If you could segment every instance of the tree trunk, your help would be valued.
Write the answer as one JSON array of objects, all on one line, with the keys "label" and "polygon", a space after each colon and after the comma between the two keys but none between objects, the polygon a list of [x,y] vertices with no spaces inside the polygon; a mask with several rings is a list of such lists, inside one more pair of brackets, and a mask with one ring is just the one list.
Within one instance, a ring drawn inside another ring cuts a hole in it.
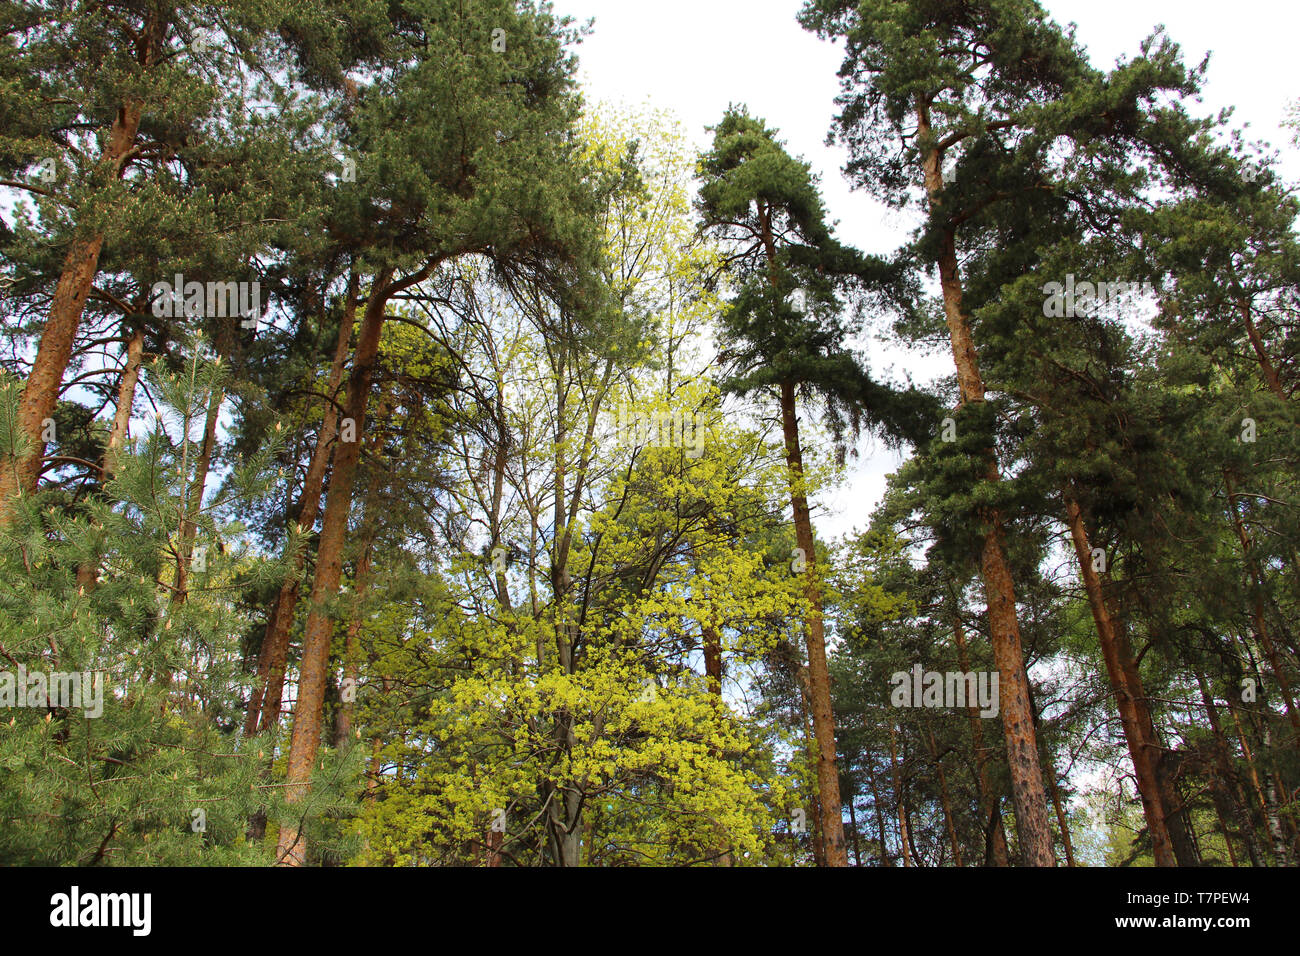
[{"label": "tree trunk", "polygon": [[854,865],[858,868],[862,866],[860,846],[860,832],[856,821],[855,802],[855,798],[852,794],[849,799],[845,801],[848,808],[853,838]]},{"label": "tree trunk", "polygon": [[[70,360],[83,311],[94,282],[104,242],[103,232],[76,230],[65,258],[35,359],[17,409],[17,429],[28,445],[24,454],[0,460],[0,529],[13,521],[14,498],[35,493],[44,459],[43,422],[55,411],[64,373]],[[91,176],[98,184],[108,185],[120,178],[126,159],[134,148],[143,110],[143,102],[131,98],[118,108],[104,149]],[[138,61],[146,70],[154,64],[161,49],[164,23],[156,13],[147,13],[142,31]]]},{"label": "tree trunk", "polygon": [[[143,358],[144,333],[142,329],[137,329],[128,339],[125,351],[123,372],[119,381],[114,417],[101,462],[101,477],[105,483],[116,474],[119,463],[120,452],[126,440]],[[96,584],[101,556],[97,554],[95,560],[83,563],[78,569],[78,586],[88,591],[94,588]]]},{"label": "tree trunk", "polygon": [[[1276,774],[1267,774],[1264,793],[1269,832],[1272,839],[1274,855],[1280,867],[1294,867],[1294,863],[1290,847],[1282,827],[1277,794]],[[1271,748],[1271,731],[1265,724],[1263,743],[1266,752]]]},{"label": "tree trunk", "polygon": [[[385,469],[378,465],[384,443],[378,428],[370,437],[371,453],[377,460],[365,494],[365,514],[362,525],[354,579],[354,605],[346,634],[343,658],[344,689],[351,683],[352,700],[347,693],[340,694],[340,703],[335,730],[335,746],[340,749],[351,745],[351,741],[356,685],[359,676],[358,655],[358,644],[361,625],[361,609],[369,588],[372,572],[373,553],[379,530],[379,494]],[[385,401],[381,401],[377,409],[377,417],[381,420],[387,417],[392,406]]]},{"label": "tree trunk", "polygon": [[[809,684],[807,667],[801,665],[797,673],[801,695],[802,712],[808,765],[815,770],[814,752],[816,747],[815,734],[812,726]],[[818,867],[826,867],[825,844],[822,832],[822,815],[815,785],[808,795],[811,803],[813,825],[811,832],[811,839],[814,863]]]},{"label": "tree trunk", "polygon": [[950,841],[955,866],[959,867],[963,866],[962,859],[945,772],[943,768],[942,759],[938,751],[937,743],[932,730],[928,731],[931,754],[934,761],[940,788],[941,807]]},{"label": "tree trunk", "polygon": [[880,850],[880,865],[883,867],[888,865],[891,859],[888,850],[886,835],[886,828],[881,803],[881,799],[874,772],[868,766],[868,781],[873,797],[873,809],[876,820]]},{"label": "tree trunk", "polygon": [[791,484],[791,494],[797,547],[802,550],[806,564],[804,572],[805,592],[810,608],[806,631],[811,705],[817,748],[817,777],[822,829],[827,866],[848,866],[843,830],[828,666],[826,655],[821,590],[818,578],[814,537],[806,495],[793,382],[784,382],[781,386],[781,405],[784,437]]},{"label": "tree trunk", "polygon": [[[366,309],[354,354],[348,393],[347,416],[353,420],[356,440],[341,443],[335,453],[313,584],[309,599],[310,608],[304,636],[302,660],[287,769],[285,801],[291,806],[301,803],[306,797],[320,744],[325,689],[328,682],[330,648],[334,623],[328,603],[337,597],[354,482],[359,458],[372,377],[377,358],[387,302],[397,289],[391,282],[392,270],[384,270],[376,277]],[[288,865],[303,865],[305,852],[297,827],[282,826],[279,841],[280,861]]]},{"label": "tree trunk", "polygon": [[1231,842],[1228,820],[1235,818],[1239,835],[1251,860],[1252,866],[1260,866],[1253,836],[1251,819],[1246,802],[1230,762],[1228,745],[1222,729],[1217,708],[1214,702],[1205,678],[1194,664],[1193,669],[1214,741],[1214,757],[1215,773],[1209,775],[1217,813],[1223,822],[1225,840],[1233,866],[1237,865]]},{"label": "tree trunk", "polygon": [[197,520],[201,513],[207,478],[209,474],[216,444],[216,434],[220,411],[225,397],[224,388],[215,385],[209,396],[199,457],[196,463],[194,479],[184,506],[185,510],[180,523],[176,579],[171,599],[173,604],[182,605],[187,600],[189,571],[197,529]]},{"label": "tree trunk", "polygon": [[1287,401],[1287,395],[1282,385],[1276,368],[1270,358],[1254,321],[1250,301],[1245,299],[1241,304],[1244,323],[1249,340],[1256,355],[1265,384],[1275,396],[1283,401]]},{"label": "tree trunk", "polygon": [[[285,544],[289,565],[277,596],[272,602],[267,629],[258,658],[258,675],[246,714],[244,732],[247,737],[277,727],[279,720],[291,630],[299,599],[302,573],[306,558],[305,548],[294,550],[291,558],[288,552],[293,543],[291,534]],[[305,534],[315,525],[326,471],[334,446],[339,416],[336,398],[343,376],[354,326],[359,282],[354,270],[350,275],[326,388],[328,396],[316,445],[306,473],[294,524],[300,534]]]},{"label": "tree trunk", "polygon": [[[1025,865],[1048,867],[1055,865],[1045,792],[1030,709],[1013,582],[1004,549],[1004,520],[997,509],[985,509],[981,515],[985,530],[980,564],[995,662],[1000,674],[1000,703],[1022,860]],[[938,263],[944,310],[954,355],[962,404],[985,402],[985,392],[968,319],[962,309],[963,290],[957,260],[955,226],[949,225],[940,238]],[[925,152],[923,162],[925,183],[931,207],[941,212],[943,187],[939,149],[931,147]],[[993,485],[1001,481],[994,448],[985,452],[985,479]],[[927,139],[931,129],[926,108],[918,109],[918,139]]]},{"label": "tree trunk", "polygon": [[1160,749],[1154,738],[1154,728],[1147,724],[1137,701],[1144,697],[1143,688],[1130,686],[1126,669],[1121,660],[1120,640],[1105,599],[1099,574],[1093,563],[1091,544],[1084,525],[1080,506],[1072,495],[1066,494],[1064,498],[1070,531],[1107,671],[1133,767],[1157,866],[1177,866],[1166,819],[1167,809],[1162,798],[1157,771]]},{"label": "tree trunk", "polygon": [[702,632],[702,640],[706,679],[709,690],[716,698],[720,699],[722,695],[723,661],[721,636],[716,627],[710,624],[703,627]]},{"label": "tree trunk", "polygon": [[[1006,867],[1010,865],[1004,828],[998,805],[999,801],[988,780],[988,752],[984,746],[981,719],[978,706],[968,702],[967,711],[972,733],[972,740],[976,761],[976,780],[979,794],[980,822],[985,831],[985,866]],[[970,673],[971,669],[966,648],[964,630],[960,617],[956,616],[954,620],[954,635],[963,672]]]},{"label": "tree trunk", "polygon": [[889,729],[890,739],[890,756],[892,775],[894,785],[897,815],[900,837],[900,844],[905,868],[909,868],[913,865],[910,847],[911,843],[908,827],[902,784],[902,780],[897,758],[896,737],[896,728],[891,724]]},{"label": "tree trunk", "polygon": [[1225,487],[1229,506],[1253,592],[1252,614],[1258,639],[1273,670],[1291,724],[1300,740],[1300,716],[1289,679],[1268,629],[1264,611],[1264,582],[1263,577],[1251,553],[1252,544],[1237,506],[1237,499],[1229,471],[1224,469]]}]

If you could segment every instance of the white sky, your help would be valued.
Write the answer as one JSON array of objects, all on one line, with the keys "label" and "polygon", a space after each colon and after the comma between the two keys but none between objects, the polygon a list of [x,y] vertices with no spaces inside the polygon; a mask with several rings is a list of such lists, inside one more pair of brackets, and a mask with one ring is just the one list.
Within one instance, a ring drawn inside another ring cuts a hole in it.
[{"label": "white sky", "polygon": [[[595,17],[594,32],[578,48],[581,78],[590,99],[632,105],[644,102],[676,113],[699,149],[709,143],[705,127],[717,122],[730,102],[741,103],[779,129],[791,152],[807,159],[821,176],[823,194],[841,239],[870,252],[885,253],[901,243],[906,226],[865,194],[851,191],[840,173],[844,152],[825,146],[838,88],[839,48],[802,30],[794,19],[802,0],[555,0],[555,10],[582,20]],[[1300,22],[1295,0],[1238,0],[1230,5],[1209,0],[1041,0],[1053,20],[1078,24],[1077,37],[1098,67],[1109,67],[1119,57],[1136,55],[1138,43],[1161,23],[1192,65],[1211,52],[1203,105],[1193,110],[1204,116],[1232,105],[1235,125],[1245,125],[1248,139],[1263,139],[1281,150],[1280,168],[1289,181],[1300,179],[1300,154],[1280,125],[1289,103],[1300,97],[1300,79],[1295,72],[1295,28]],[[832,536],[864,523],[884,489],[884,476],[898,466],[899,457],[864,442],[860,459],[841,488],[826,496],[818,523],[822,535]],[[936,370],[951,372],[950,355],[928,360],[894,351],[876,352],[872,368],[908,370],[923,382]]]}]

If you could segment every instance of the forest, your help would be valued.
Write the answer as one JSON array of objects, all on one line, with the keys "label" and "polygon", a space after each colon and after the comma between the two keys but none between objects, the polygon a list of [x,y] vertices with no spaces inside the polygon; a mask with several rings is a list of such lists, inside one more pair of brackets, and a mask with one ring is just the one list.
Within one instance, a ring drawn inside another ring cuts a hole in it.
[{"label": "forest", "polygon": [[[707,130],[689,131],[661,105],[610,104],[587,94],[578,72],[591,23],[526,0],[9,0],[0,19],[0,865],[100,867],[1292,867],[1300,848],[1300,204],[1277,159],[1300,148],[1300,99],[1276,145],[1200,103],[1207,70],[1160,27],[1105,67],[1036,0],[804,0],[795,26],[842,59],[828,140],[845,151],[844,182],[913,223],[897,248],[870,253],[842,239],[804,142],[789,142],[742,85]],[[896,459],[878,501],[853,484],[865,460]],[[865,518],[846,531],[827,514],[831,495],[862,498]]]}]

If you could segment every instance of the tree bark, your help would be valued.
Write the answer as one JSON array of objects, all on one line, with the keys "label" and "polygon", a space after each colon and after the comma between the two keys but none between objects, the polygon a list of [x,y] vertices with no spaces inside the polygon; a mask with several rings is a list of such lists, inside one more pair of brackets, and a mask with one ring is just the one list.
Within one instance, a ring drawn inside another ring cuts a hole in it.
[{"label": "tree bark", "polygon": [[[334,623],[328,603],[337,597],[342,568],[342,558],[369,396],[388,300],[400,284],[391,283],[392,270],[384,270],[376,277],[365,312],[354,355],[348,393],[347,416],[353,420],[357,440],[341,443],[335,453],[309,607],[287,769],[285,801],[292,807],[306,798],[320,743],[325,689],[328,681],[330,648]],[[278,844],[280,861],[287,865],[303,865],[306,853],[297,827],[282,825]]]},{"label": "tree bark", "polygon": [[791,484],[791,495],[797,547],[802,550],[805,561],[805,592],[810,608],[806,629],[811,706],[817,749],[817,776],[822,830],[827,866],[847,866],[848,862],[843,830],[829,674],[826,654],[821,591],[817,573],[815,544],[804,484],[804,473],[793,382],[784,382],[781,386],[781,409],[786,452]]},{"label": "tree bark", "polygon": [[[275,728],[279,721],[291,630],[300,595],[302,569],[306,560],[305,548],[294,550],[291,557],[292,534],[284,545],[291,564],[272,603],[267,629],[258,658],[258,675],[245,717],[244,734],[249,736]],[[350,275],[343,312],[336,337],[336,346],[326,384],[327,399],[316,445],[306,473],[294,523],[300,534],[305,534],[315,525],[326,471],[334,446],[338,422],[337,392],[342,382],[354,325],[359,282],[354,270]]]},{"label": "tree bark", "polygon": [[[136,329],[128,339],[125,351],[123,371],[119,381],[113,422],[101,461],[101,476],[105,483],[114,476],[118,468],[120,452],[126,440],[143,358],[144,333],[142,329]],[[97,554],[94,560],[83,563],[78,569],[78,586],[88,591],[95,587],[102,555]]]},{"label": "tree bark", "polygon": [[[1215,762],[1216,774],[1210,777],[1216,798],[1216,804],[1221,816],[1236,819],[1238,832],[1253,866],[1260,866],[1258,851],[1255,844],[1249,807],[1230,762],[1230,752],[1221,724],[1218,711],[1205,678],[1198,668],[1193,667],[1205,712],[1214,737]],[[1232,855],[1230,839],[1224,835]],[[1237,865],[1234,857],[1233,866]]]},{"label": "tree bark", "polygon": [[[1004,548],[1004,518],[998,509],[985,509],[981,515],[985,530],[980,563],[995,661],[1000,677],[1000,702],[1022,860],[1025,865],[1048,867],[1055,865],[1045,792],[1027,692],[1028,685],[1017,618],[1014,587]],[[985,402],[985,392],[969,322],[962,308],[963,289],[957,260],[955,225],[950,223],[939,237],[938,264],[943,304],[956,366],[962,404]],[[931,146],[923,153],[923,172],[931,209],[939,212],[944,207],[940,149]],[[985,452],[985,480],[994,485],[1002,481],[993,447]],[[931,136],[928,108],[922,105],[917,109],[918,139],[923,142]]]},{"label": "tree bark", "polygon": [[963,866],[961,853],[946,776],[933,730],[929,728],[928,733],[931,753],[935,766],[940,787],[941,808],[944,816],[945,824],[949,837],[955,866],[959,867]]},{"label": "tree bark", "polygon": [[900,836],[900,843],[905,869],[913,866],[910,839],[900,770],[898,765],[895,727],[891,724],[889,729],[890,741],[890,756],[892,775],[894,785],[897,817]]},{"label": "tree bark", "polygon": [[[992,790],[988,778],[988,753],[984,745],[981,720],[978,707],[968,702],[967,711],[972,733],[972,740],[976,761],[976,780],[979,794],[980,822],[985,831],[985,866],[1006,867],[1010,865],[1005,833],[999,808],[999,798]],[[963,672],[970,673],[971,669],[966,648],[964,630],[960,617],[956,616],[954,620],[954,635]]]},{"label": "tree bark", "polygon": [[[44,457],[43,422],[55,411],[64,373],[70,360],[83,311],[94,282],[105,238],[103,232],[78,229],[74,234],[58,280],[36,356],[17,408],[17,428],[28,444],[25,453],[0,460],[0,529],[12,523],[15,498],[36,493]],[[104,149],[91,176],[100,184],[107,185],[120,178],[127,157],[134,148],[143,112],[143,101],[130,98],[118,108]],[[162,43],[164,22],[155,11],[146,14],[140,39],[138,62],[146,70],[156,62]]]},{"label": "tree bark", "polygon": [[1275,644],[1271,639],[1264,612],[1264,582],[1262,574],[1251,553],[1252,543],[1237,506],[1237,499],[1230,473],[1224,469],[1225,487],[1229,505],[1253,592],[1252,611],[1257,637],[1272,668],[1285,706],[1288,718],[1296,735],[1300,740],[1300,716],[1290,682]]},{"label": "tree bark", "polygon": [[1275,396],[1283,401],[1287,401],[1287,395],[1281,383],[1277,369],[1269,356],[1254,320],[1250,303],[1248,299],[1241,302],[1244,323],[1248,337],[1256,356],[1265,384]]},{"label": "tree bark", "polygon": [[1134,771],[1148,829],[1152,842],[1155,865],[1172,867],[1177,865],[1166,819],[1167,809],[1162,798],[1157,771],[1160,749],[1154,738],[1154,728],[1148,724],[1137,702],[1144,697],[1143,688],[1131,686],[1121,658],[1120,640],[1105,599],[1099,574],[1093,563],[1091,544],[1084,525],[1081,508],[1075,498],[1068,493],[1064,495],[1068,523],[1075,551],[1101,647],[1102,653]]}]

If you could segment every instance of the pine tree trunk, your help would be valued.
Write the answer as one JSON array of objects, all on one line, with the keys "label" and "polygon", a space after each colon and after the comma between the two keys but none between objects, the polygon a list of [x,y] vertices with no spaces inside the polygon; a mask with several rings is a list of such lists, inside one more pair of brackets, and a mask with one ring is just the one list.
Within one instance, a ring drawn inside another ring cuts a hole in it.
[{"label": "pine tree trunk", "polygon": [[[346,634],[343,659],[344,686],[351,682],[353,701],[341,696],[335,731],[335,746],[340,749],[351,745],[351,741],[356,685],[359,676],[358,655],[359,636],[362,622],[360,616],[363,603],[368,592],[372,573],[373,553],[379,530],[379,494],[385,469],[375,466],[365,494],[363,519],[354,579],[354,593],[355,603]],[[377,460],[382,452],[383,440],[379,429],[368,438],[372,454]],[[377,408],[377,418],[381,420],[388,416],[391,406],[385,400]]]},{"label": "pine tree trunk", "polygon": [[715,626],[707,625],[702,628],[702,640],[706,679],[709,690],[716,698],[720,699],[722,695],[723,665],[721,636]]},{"label": "pine tree trunk", "polygon": [[1254,320],[1249,300],[1242,300],[1241,305],[1245,328],[1260,367],[1262,377],[1266,385],[1274,395],[1283,401],[1287,401],[1287,395],[1282,385],[1277,370],[1269,356]]},{"label": "pine tree trunk", "polygon": [[829,674],[826,653],[821,592],[818,576],[814,538],[804,484],[804,474],[793,383],[786,382],[781,384],[781,405],[784,437],[792,490],[791,494],[797,547],[802,550],[807,565],[804,571],[805,591],[810,607],[806,631],[811,705],[817,748],[817,777],[822,829],[827,866],[848,866],[843,830]]},{"label": "pine tree trunk", "polygon": [[1157,866],[1177,866],[1166,820],[1166,812],[1157,771],[1160,749],[1154,739],[1154,729],[1145,723],[1137,701],[1144,697],[1143,688],[1130,686],[1126,669],[1121,660],[1120,640],[1105,599],[1099,574],[1093,563],[1091,544],[1084,525],[1080,506],[1072,495],[1066,494],[1064,498],[1071,536],[1098,636],[1104,661],[1131,759]]},{"label": "pine tree trunk", "polygon": [[[120,453],[126,439],[143,357],[144,334],[142,329],[137,329],[128,339],[125,351],[123,371],[119,381],[113,421],[102,458],[101,469],[102,480],[106,483],[117,471]],[[86,562],[79,566],[77,577],[79,588],[89,591],[95,588],[101,556],[97,554],[95,560]]]},{"label": "pine tree trunk", "polygon": [[[1006,867],[1010,865],[1004,829],[996,795],[991,788],[988,778],[988,753],[984,745],[981,720],[978,706],[968,702],[967,711],[972,733],[972,742],[976,759],[976,779],[979,796],[980,822],[985,831],[985,866]],[[966,647],[964,630],[959,616],[954,618],[954,635],[963,672],[970,673],[971,669]]]},{"label": "pine tree trunk", "polygon": [[[985,529],[980,565],[995,661],[1000,677],[1000,701],[1022,861],[1025,865],[1048,867],[1055,865],[1045,792],[1028,698],[1027,682],[1017,618],[1014,588],[1004,548],[1004,524],[1001,512],[987,508],[981,516]],[[939,241],[938,265],[944,310],[955,361],[962,404],[985,402],[985,391],[968,318],[962,310],[963,291],[956,252],[955,226],[949,225]],[[931,147],[923,156],[925,184],[933,210],[941,212],[943,187],[939,149]],[[990,484],[1001,480],[994,449],[986,450],[985,477]],[[931,128],[925,107],[918,110],[918,138],[926,139]]]},{"label": "pine tree trunk", "polygon": [[[390,283],[392,272],[385,269],[376,277],[364,315],[354,355],[348,392],[347,417],[352,419],[356,433],[354,441],[340,443],[336,449],[309,606],[286,777],[285,801],[292,806],[304,801],[320,744],[325,689],[328,682],[330,648],[334,623],[328,604],[337,597],[342,569],[342,558],[372,378],[377,357],[387,302],[397,287]],[[288,865],[302,865],[305,860],[305,849],[295,826],[282,826],[278,843],[280,861]]]},{"label": "pine tree trunk", "polygon": [[[43,422],[54,413],[63,377],[70,360],[85,304],[93,285],[105,239],[103,232],[78,230],[71,241],[51,303],[49,317],[41,336],[38,351],[18,405],[16,425],[28,445],[25,455],[0,460],[0,529],[12,523],[14,498],[35,493],[44,459]],[[120,178],[126,160],[134,148],[144,106],[139,100],[129,100],[117,109],[104,149],[91,176],[100,183],[109,184]],[[155,12],[147,12],[138,47],[140,65],[147,69],[155,63],[163,41],[163,21]]]},{"label": "pine tree trunk", "polygon": [[180,523],[178,547],[177,570],[174,587],[171,598],[173,604],[180,605],[187,601],[189,571],[197,529],[197,519],[201,512],[206,485],[216,444],[216,434],[221,406],[224,402],[225,394],[223,387],[217,386],[210,392],[199,456],[196,462],[194,480],[185,503],[185,512]]},{"label": "pine tree trunk", "polygon": [[1224,474],[1226,492],[1230,509],[1253,591],[1252,614],[1257,636],[1273,670],[1291,725],[1300,740],[1300,711],[1297,707],[1291,685],[1268,628],[1264,611],[1264,579],[1251,553],[1252,544],[1239,511],[1230,473],[1225,469]]},{"label": "pine tree trunk", "polygon": [[[1214,737],[1216,774],[1210,776],[1216,797],[1216,809],[1221,801],[1225,804],[1219,811],[1221,815],[1236,819],[1239,835],[1247,851],[1252,866],[1260,866],[1258,851],[1255,845],[1251,816],[1244,793],[1237,784],[1237,778],[1231,766],[1228,745],[1220,723],[1218,711],[1204,677],[1198,668],[1193,667],[1204,708]],[[1231,855],[1231,845],[1229,841],[1229,851]],[[1237,865],[1234,857],[1233,866]]]},{"label": "pine tree trunk", "polygon": [[873,809],[876,821],[880,851],[880,863],[882,867],[889,865],[890,859],[886,836],[886,828],[881,803],[881,799],[874,772],[868,767],[868,782],[873,796]]},{"label": "pine tree trunk", "polygon": [[[808,670],[806,666],[799,666],[798,677],[801,695],[802,714],[808,766],[815,770],[814,754],[816,747],[815,733],[812,726]],[[815,783],[808,795],[811,805],[813,823],[811,837],[814,865],[818,867],[826,867],[825,846],[822,830],[822,816]]]},{"label": "pine tree trunk", "polygon": [[[272,602],[267,629],[258,658],[258,675],[245,717],[244,734],[248,736],[271,730],[279,721],[292,625],[299,601],[302,571],[306,560],[305,549],[295,550],[291,556],[287,553],[291,546],[291,537],[285,545],[289,566],[276,597]],[[302,535],[315,526],[326,471],[334,446],[338,423],[338,405],[335,399],[342,382],[355,320],[359,282],[354,270],[350,276],[326,388],[328,396],[316,445],[307,470],[294,523]]]},{"label": "pine tree trunk", "polygon": [[928,731],[931,754],[934,761],[940,788],[941,807],[950,841],[955,866],[959,867],[963,865],[960,847],[954,819],[946,776],[933,731]]},{"label": "pine tree trunk", "polygon": [[911,843],[905,806],[901,774],[898,763],[896,741],[896,728],[891,724],[889,729],[890,739],[890,756],[892,775],[894,785],[897,815],[900,837],[900,845],[905,869],[913,866],[912,860]]},{"label": "pine tree trunk", "polygon": [[126,442],[141,367],[143,362],[144,334],[143,329],[136,329],[127,342],[124,368],[119,384],[113,423],[106,445],[103,462],[103,470],[105,479],[115,474],[118,468],[120,453]]}]

